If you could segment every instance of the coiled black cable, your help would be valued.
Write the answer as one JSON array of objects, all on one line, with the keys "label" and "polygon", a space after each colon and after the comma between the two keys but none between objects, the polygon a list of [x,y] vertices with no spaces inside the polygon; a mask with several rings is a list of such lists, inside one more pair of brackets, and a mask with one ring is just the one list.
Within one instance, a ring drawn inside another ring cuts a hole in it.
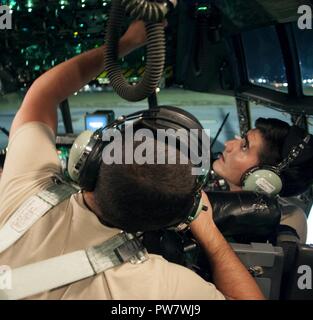
[{"label": "coiled black cable", "polygon": [[[145,99],[155,92],[163,72],[165,60],[165,40],[164,27],[161,21],[164,19],[167,12],[166,5],[158,3],[151,3],[144,0],[113,0],[107,31],[107,49],[105,59],[105,65],[111,84],[114,89],[123,99],[134,102],[140,101]],[[147,37],[147,61],[145,73],[142,80],[136,85],[130,85],[124,77],[118,62],[118,45],[120,34],[121,26],[125,16],[125,12],[129,13],[133,18],[140,19],[145,21]]]}]

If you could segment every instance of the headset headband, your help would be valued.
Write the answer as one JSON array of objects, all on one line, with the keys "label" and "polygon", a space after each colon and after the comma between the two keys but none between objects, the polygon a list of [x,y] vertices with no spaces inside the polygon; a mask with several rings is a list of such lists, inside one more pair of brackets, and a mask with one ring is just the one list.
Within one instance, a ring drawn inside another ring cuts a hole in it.
[{"label": "headset headband", "polygon": [[307,135],[299,144],[293,147],[286,158],[284,159],[276,166],[277,170],[279,173],[286,169],[297,159],[308,144],[311,138],[311,135]]},{"label": "headset headband", "polygon": [[[102,140],[104,131],[107,130],[122,127],[128,121],[136,120],[136,124],[142,123],[148,128],[155,130],[160,129],[161,126],[171,129],[184,129],[188,131],[190,138],[193,137],[190,130],[193,129],[203,130],[203,128],[196,118],[191,117],[189,115],[183,113],[186,111],[173,107],[164,107],[147,110],[139,111],[126,116],[121,116],[117,119],[105,127],[99,129],[93,133],[82,155],[74,168],[75,173],[80,176],[85,167],[85,164],[90,156],[97,147],[98,152],[102,152],[105,145]],[[180,119],[175,119],[175,117],[169,117],[169,114],[162,115],[163,110],[170,110],[170,112],[175,112],[175,116],[179,115]],[[202,136],[198,134],[197,138],[198,142],[198,151],[202,152]],[[159,123],[155,126],[154,124],[149,124],[144,121],[151,121],[163,121],[163,123]],[[187,145],[189,152],[193,151]],[[204,172],[205,177],[208,172]]]}]

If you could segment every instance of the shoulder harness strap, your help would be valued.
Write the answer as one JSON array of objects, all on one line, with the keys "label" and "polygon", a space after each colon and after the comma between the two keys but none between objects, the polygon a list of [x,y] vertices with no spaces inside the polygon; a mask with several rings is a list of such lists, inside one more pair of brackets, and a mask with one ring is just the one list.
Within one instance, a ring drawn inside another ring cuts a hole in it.
[{"label": "shoulder harness strap", "polygon": [[17,209],[0,230],[0,253],[1,253],[10,247],[26,233],[36,222],[50,210],[80,190],[58,177],[54,177],[54,184],[47,189],[40,192],[29,198]]}]

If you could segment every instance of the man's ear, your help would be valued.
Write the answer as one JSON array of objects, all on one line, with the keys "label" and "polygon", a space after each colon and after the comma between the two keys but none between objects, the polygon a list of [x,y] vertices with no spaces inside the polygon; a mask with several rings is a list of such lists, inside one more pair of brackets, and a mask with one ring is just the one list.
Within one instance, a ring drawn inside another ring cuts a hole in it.
[{"label": "man's ear", "polygon": [[99,210],[96,203],[94,192],[89,192],[85,191],[81,194],[83,194],[83,199],[84,203],[89,210],[93,212],[98,216]]}]

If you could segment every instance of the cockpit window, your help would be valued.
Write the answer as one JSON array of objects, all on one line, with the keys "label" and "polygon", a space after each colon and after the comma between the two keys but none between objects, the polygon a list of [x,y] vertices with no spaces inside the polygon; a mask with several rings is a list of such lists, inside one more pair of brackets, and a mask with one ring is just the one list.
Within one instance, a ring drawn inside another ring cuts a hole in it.
[{"label": "cockpit window", "polygon": [[284,62],[278,37],[274,27],[268,27],[260,29],[244,32],[242,36],[245,53],[247,67],[249,80],[252,84],[276,90],[282,92],[288,92],[288,85]]},{"label": "cockpit window", "polygon": [[295,24],[294,27],[296,39],[297,41],[298,51],[300,63],[302,78],[303,87],[303,91],[305,95],[313,96],[313,61],[312,57],[313,47],[313,30],[309,29],[302,30],[298,28],[297,24]]}]

